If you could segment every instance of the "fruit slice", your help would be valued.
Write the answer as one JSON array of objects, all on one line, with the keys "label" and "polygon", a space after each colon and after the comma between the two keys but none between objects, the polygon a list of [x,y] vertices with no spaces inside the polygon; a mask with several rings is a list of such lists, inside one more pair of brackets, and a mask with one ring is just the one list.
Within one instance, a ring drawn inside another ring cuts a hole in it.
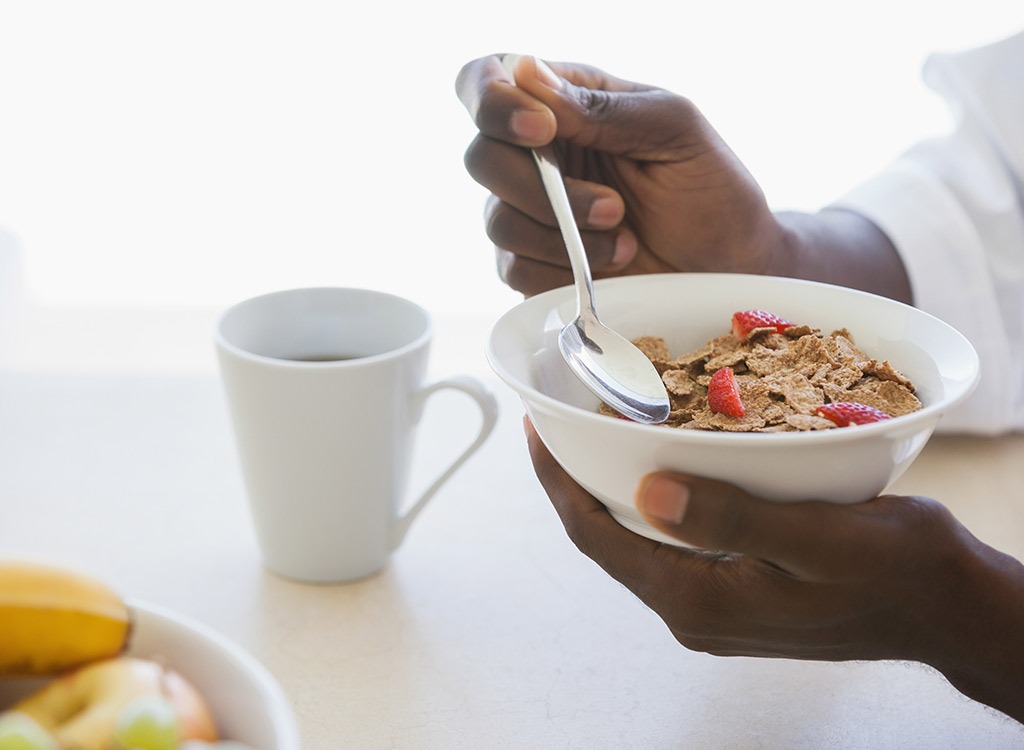
[{"label": "fruit slice", "polygon": [[55,739],[33,719],[24,713],[13,711],[6,711],[0,714],[0,750],[60,750]]},{"label": "fruit slice", "polygon": [[[62,748],[81,750],[113,750],[118,730],[129,732],[149,730],[156,740],[164,741],[163,732],[169,720],[166,713],[154,716],[149,709],[157,697],[171,708],[175,734],[182,740],[191,739],[211,742],[218,739],[218,732],[207,702],[195,686],[180,674],[153,660],[121,656],[90,664],[54,679],[15,705],[13,709],[28,715],[53,735]],[[137,721],[143,726],[134,726]]]},{"label": "fruit slice", "polygon": [[0,561],[0,674],[51,675],[89,662],[119,654],[126,646],[130,634],[131,620],[129,609],[118,594],[102,583],[87,576],[64,569],[20,561]]},{"label": "fruit slice", "polygon": [[177,750],[179,743],[178,719],[173,704],[162,695],[144,695],[125,706],[119,714],[115,728],[115,739],[124,750]]},{"label": "fruit slice", "polygon": [[874,407],[855,402],[836,402],[820,406],[817,411],[818,416],[826,418],[842,427],[867,424],[891,419],[890,415]]},{"label": "fruit slice", "polygon": [[707,397],[710,411],[728,416],[739,418],[744,416],[745,410],[741,398],[738,385],[733,370],[729,367],[723,367],[715,372],[711,377],[708,387]]},{"label": "fruit slice", "polygon": [[768,330],[781,333],[794,325],[771,312],[757,309],[734,312],[732,319],[732,331],[737,337],[745,339],[755,332],[763,330]]}]

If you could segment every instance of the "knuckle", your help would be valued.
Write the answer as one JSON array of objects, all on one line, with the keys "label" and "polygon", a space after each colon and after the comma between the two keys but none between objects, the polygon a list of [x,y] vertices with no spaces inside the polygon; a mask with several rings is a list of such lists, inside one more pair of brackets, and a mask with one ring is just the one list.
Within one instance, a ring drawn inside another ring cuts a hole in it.
[{"label": "knuckle", "polygon": [[575,137],[581,140],[581,145],[589,145],[590,141],[598,136],[586,123],[600,123],[614,118],[615,113],[620,109],[620,99],[613,96],[610,92],[582,87],[573,87],[569,94],[569,99],[582,116],[583,122],[577,126],[578,132],[574,133]]},{"label": "knuckle", "polygon": [[485,234],[495,245],[508,249],[523,241],[524,233],[524,224],[522,216],[518,211],[493,196],[485,204],[484,221]]},{"label": "knuckle", "polygon": [[583,110],[594,117],[600,119],[616,109],[615,103],[617,100],[608,91],[578,87],[573,90],[577,105]]},{"label": "knuckle", "polygon": [[528,297],[572,282],[571,272],[566,269],[556,268],[502,249],[499,253],[499,275],[506,285]]},{"label": "knuckle", "polygon": [[611,569],[607,565],[607,561],[614,559],[616,550],[610,546],[606,538],[597,531],[592,514],[606,512],[603,510],[591,510],[577,517],[563,518],[566,533],[577,549],[589,558],[599,564],[611,575],[636,593],[635,581],[625,580],[621,572]]},{"label": "knuckle", "polygon": [[965,538],[968,533],[945,505],[931,498],[918,496],[887,496],[879,499],[884,500],[883,511],[888,515],[893,533],[885,534],[881,544],[877,545],[875,560],[884,570],[896,566],[906,570],[923,568],[940,569],[946,566],[956,567],[959,560],[958,556],[967,544]]},{"label": "knuckle", "polygon": [[504,132],[506,128],[505,111],[505,105],[506,95],[509,89],[509,83],[492,77],[471,97],[468,107],[478,128],[482,131],[488,133],[495,133]]},{"label": "knuckle", "polygon": [[502,281],[509,287],[515,291],[528,295],[533,285],[532,276],[528,269],[529,264],[523,263],[521,259],[513,253],[498,247],[496,251],[498,274]]},{"label": "knuckle", "polygon": [[[731,566],[710,555],[688,562],[685,574],[681,573],[675,553],[658,554],[663,548],[658,548],[648,568],[649,574],[635,586],[634,590],[666,623],[678,639],[695,643],[721,637],[737,619],[734,612],[736,596],[734,576],[730,572]],[[693,650],[706,650],[695,646]]]},{"label": "knuckle", "polygon": [[515,256],[511,253],[498,246],[494,246],[495,258],[495,264],[498,275],[501,280],[509,285],[509,275],[511,268],[515,260]]},{"label": "knuckle", "polygon": [[484,227],[486,235],[497,245],[502,246],[499,238],[502,227],[502,217],[504,213],[504,208],[502,202],[492,194],[486,199],[484,210]]},{"label": "knuckle", "polygon": [[918,496],[908,496],[900,499],[898,517],[903,525],[909,529],[916,535],[931,537],[938,535],[945,537],[950,535],[959,525],[948,508],[941,503],[931,498]]},{"label": "knuckle", "polygon": [[679,643],[690,651],[711,654],[714,652],[714,644],[713,640],[702,636],[698,636],[683,632],[674,631],[673,635]]},{"label": "knuckle", "polygon": [[492,148],[490,139],[478,134],[470,142],[463,153],[463,164],[468,174],[479,183],[483,185],[491,159]]},{"label": "knuckle", "polygon": [[723,498],[716,508],[716,512],[710,515],[708,519],[707,530],[708,539],[719,549],[729,551],[741,551],[746,549],[748,539],[751,533],[751,515],[746,503],[736,501],[732,499],[727,500]]}]

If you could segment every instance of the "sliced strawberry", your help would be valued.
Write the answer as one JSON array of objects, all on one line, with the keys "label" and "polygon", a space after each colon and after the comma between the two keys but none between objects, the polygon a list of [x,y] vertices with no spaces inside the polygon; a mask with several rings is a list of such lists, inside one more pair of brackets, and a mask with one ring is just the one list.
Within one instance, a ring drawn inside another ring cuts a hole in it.
[{"label": "sliced strawberry", "polygon": [[834,402],[836,403],[825,404],[818,408],[817,415],[830,420],[841,427],[867,424],[891,419],[892,417],[879,409],[864,404],[853,402]]},{"label": "sliced strawberry", "polygon": [[768,329],[781,333],[794,325],[771,312],[756,310],[737,311],[732,317],[732,331],[737,337],[746,339],[753,331]]},{"label": "sliced strawberry", "polygon": [[723,367],[714,373],[709,382],[707,395],[709,408],[713,412],[736,418],[744,417],[745,412],[738,386],[733,370],[728,367]]}]

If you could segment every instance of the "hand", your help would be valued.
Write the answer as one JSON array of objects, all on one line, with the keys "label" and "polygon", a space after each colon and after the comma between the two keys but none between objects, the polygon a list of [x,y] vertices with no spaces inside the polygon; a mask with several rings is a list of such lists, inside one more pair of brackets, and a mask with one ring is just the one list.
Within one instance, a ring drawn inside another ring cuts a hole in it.
[{"label": "hand", "polygon": [[491,192],[486,211],[486,230],[497,251],[499,274],[508,285],[528,296],[572,282],[567,253],[534,163],[526,148],[555,141],[570,198],[595,278],[626,274],[697,271],[751,273],[805,278],[853,287],[911,302],[911,290],[905,269],[890,239],[866,218],[847,211],[827,210],[814,214],[772,213],[758,184],[690,100],[667,91],[614,78],[593,67],[562,63],[549,65],[532,57],[519,58],[514,79],[497,55],[467,63],[458,76],[456,90],[480,131],[465,153],[465,165],[471,176]]},{"label": "hand", "polygon": [[620,80],[587,66],[562,64],[551,67],[533,57],[520,58],[513,80],[498,57],[486,57],[467,64],[458,76],[457,92],[481,131],[468,150],[464,161],[471,176],[493,193],[487,212],[487,232],[499,250],[499,267],[506,283],[528,295],[572,282],[565,248],[530,154],[520,147],[542,145],[555,139],[575,216],[581,229],[595,277],[624,273],[723,270],[765,273],[782,234],[756,182],[691,102],[669,92]]},{"label": "hand", "polygon": [[939,503],[929,498],[886,496],[851,506],[821,502],[775,503],[758,499],[731,485],[681,474],[659,473],[643,478],[635,502],[646,519],[659,530],[699,549],[663,545],[626,530],[558,465],[527,422],[528,439],[535,470],[574,544],[663,618],[675,638],[686,647],[722,656],[737,655],[837,661],[873,659],[916,660],[936,667],[961,691],[1024,722],[1024,648],[1018,635],[1024,627],[1024,566],[978,541]]}]

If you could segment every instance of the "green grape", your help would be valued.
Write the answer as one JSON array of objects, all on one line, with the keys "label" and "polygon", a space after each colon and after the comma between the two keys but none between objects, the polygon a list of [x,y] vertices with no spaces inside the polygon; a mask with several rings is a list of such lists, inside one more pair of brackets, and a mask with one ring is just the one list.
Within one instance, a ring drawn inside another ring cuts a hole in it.
[{"label": "green grape", "polygon": [[160,696],[146,696],[137,699],[126,705],[119,715],[115,731],[115,739],[124,750],[177,750],[179,734],[178,721],[173,707],[168,700]]},{"label": "green grape", "polygon": [[0,750],[58,750],[58,745],[50,733],[42,727],[31,717],[24,713],[16,711],[7,711],[0,714]]}]

